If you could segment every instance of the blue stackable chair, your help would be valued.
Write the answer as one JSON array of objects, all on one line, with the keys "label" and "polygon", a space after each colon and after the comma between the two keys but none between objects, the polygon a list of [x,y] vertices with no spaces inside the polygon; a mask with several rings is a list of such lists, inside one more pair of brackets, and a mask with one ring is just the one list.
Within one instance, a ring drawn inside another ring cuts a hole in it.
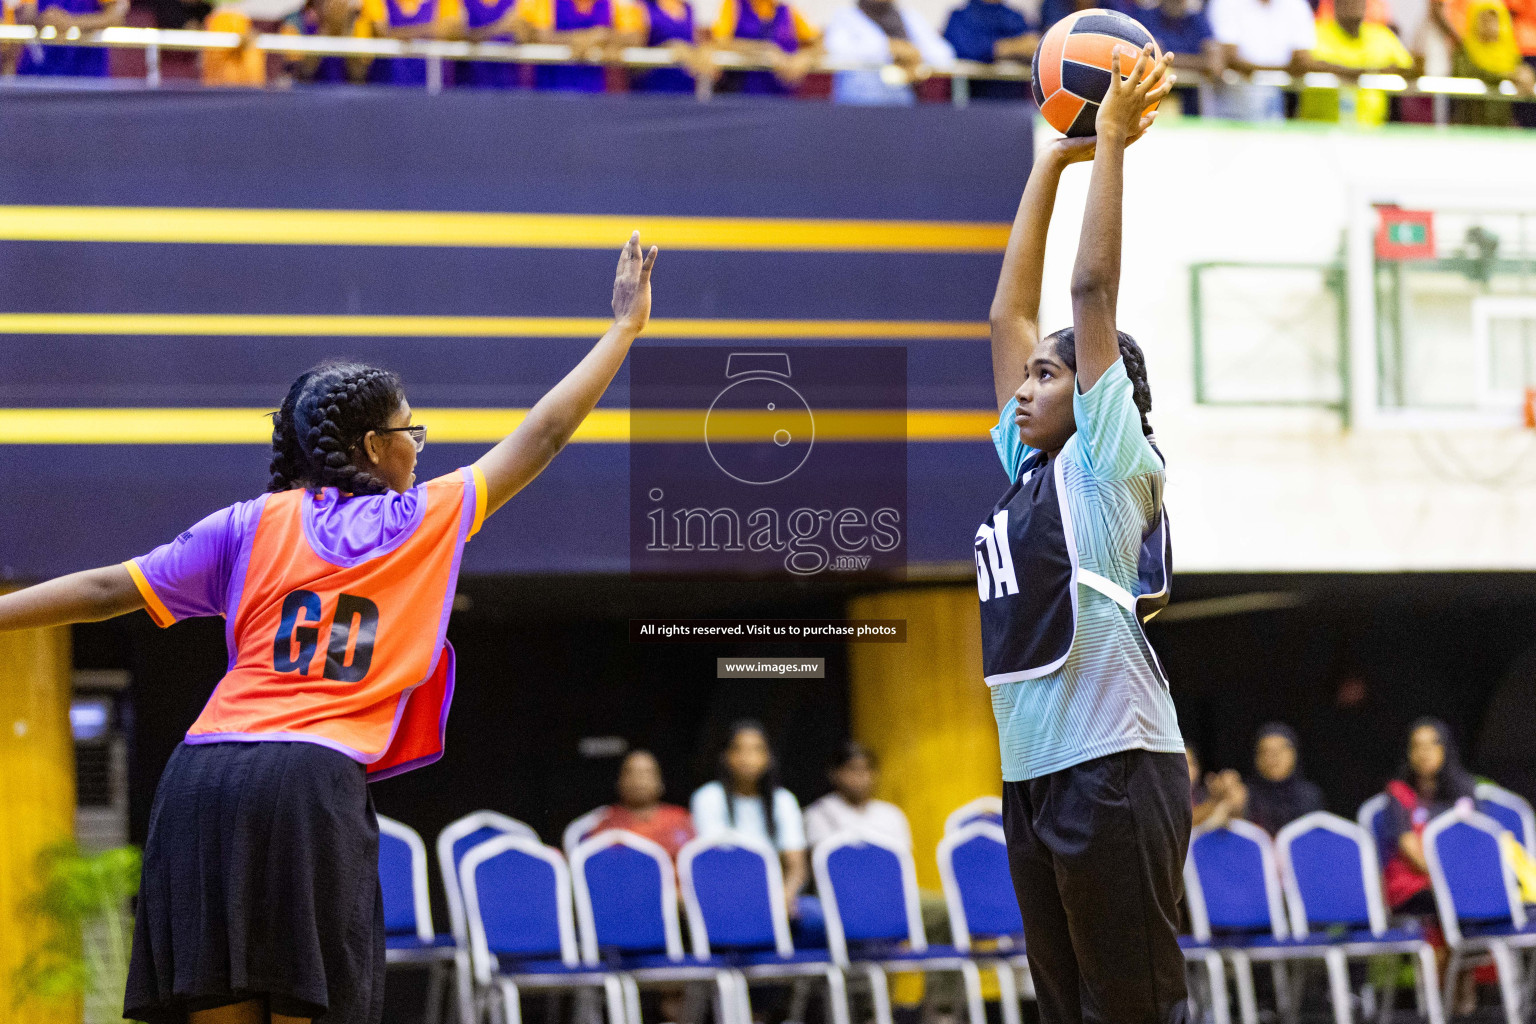
[{"label": "blue stackable chair", "polygon": [[839,966],[860,968],[871,981],[877,1024],[890,1024],[891,1012],[885,972],[959,972],[963,978],[970,1024],[985,1024],[979,966],[974,959],[951,946],[931,947],[927,944],[920,913],[914,863],[908,848],[888,838],[856,830],[835,833],[817,845],[813,857],[814,874],[825,911],[829,949]]},{"label": "blue stackable chair", "polygon": [[[987,820],[975,820],[945,834],[937,846],[937,859],[955,950],[996,968],[1003,1024],[1020,1024],[1019,997],[1021,989],[1032,998],[1033,993],[1024,946],[1023,925],[1008,865],[1005,836],[1001,827]],[[977,939],[991,943],[994,948],[978,952],[974,944]],[[1021,987],[1016,972],[1021,972],[1026,983]]]},{"label": "blue stackable chair", "polygon": [[[1252,962],[1269,962],[1274,976],[1277,1009],[1284,1020],[1295,1020],[1299,995],[1292,990],[1286,964],[1294,960],[1322,960],[1329,969],[1336,1024],[1349,1024],[1347,966],[1342,951],[1321,942],[1291,938],[1273,843],[1266,831],[1246,821],[1235,820],[1218,829],[1198,828],[1193,832],[1184,872],[1186,896],[1195,943],[1209,945],[1231,961],[1237,988],[1240,1017],[1243,1024],[1255,1024],[1258,1017],[1252,975]],[[1336,997],[1341,976],[1345,995],[1342,1006]]]},{"label": "blue stackable chair", "polygon": [[1371,837],[1376,848],[1378,859],[1378,869],[1383,869],[1394,852],[1390,836],[1386,833],[1388,801],[1392,799],[1389,794],[1383,792],[1375,795],[1363,802],[1357,810],[1356,821]]},{"label": "blue stackable chair", "polygon": [[406,824],[378,814],[379,838],[379,875],[384,907],[387,965],[427,966],[429,972],[426,1017],[427,1024],[436,1024],[440,1020],[447,973],[458,951],[451,935],[440,935],[435,932],[431,918],[426,847],[421,836]]},{"label": "blue stackable chair", "polygon": [[1444,978],[1444,1000],[1449,1006],[1456,982],[1468,954],[1488,953],[1497,967],[1499,987],[1507,1022],[1517,1024],[1524,1019],[1528,993],[1522,991],[1520,958],[1516,951],[1536,947],[1536,922],[1529,921],[1513,871],[1498,842],[1505,826],[1491,817],[1470,808],[1456,807],[1430,820],[1422,835],[1425,856],[1433,887],[1440,923],[1451,952]]},{"label": "blue stackable chair", "polygon": [[1503,827],[1512,833],[1529,854],[1536,857],[1536,814],[1527,800],[1518,794],[1492,783],[1480,783],[1475,788],[1475,798],[1477,810],[1499,822]]},{"label": "blue stackable chair", "polygon": [[627,1024],[623,988],[616,973],[584,965],[579,957],[573,913],[571,880],[561,852],[524,837],[507,834],[478,843],[465,854],[459,868],[477,996],[477,1012],[499,998],[503,1024],[521,1024],[520,994],[522,990],[573,991],[600,989],[606,994],[608,1024]]},{"label": "blue stackable chair", "polygon": [[513,835],[538,842],[538,836],[531,827],[520,821],[495,811],[479,810],[459,818],[444,828],[437,837],[436,851],[449,911],[451,933],[460,953],[455,960],[456,999],[461,1009],[461,1024],[475,1024],[471,1012],[477,1000],[469,956],[469,934],[459,875],[459,866],[468,851],[481,842],[504,835]]},{"label": "blue stackable chair", "polygon": [[845,975],[826,949],[795,949],[791,937],[778,852],[763,840],[733,830],[715,836],[695,838],[680,850],[677,863],[696,961],[711,963],[719,955],[736,971],[737,1021],[746,1024],[751,1021],[749,981],[820,978],[827,984],[830,1024],[850,1024]]},{"label": "blue stackable chair", "polygon": [[[1378,869],[1379,861],[1372,836],[1362,827],[1326,811],[1309,813],[1282,828],[1276,838],[1276,847],[1289,914],[1290,932],[1296,942],[1323,943],[1347,960],[1383,954],[1405,954],[1414,957],[1423,1013],[1431,1024],[1443,1024],[1444,1016],[1437,989],[1437,968],[1434,950],[1416,927],[1389,928]],[[1330,964],[1330,980],[1336,1016],[1342,1003],[1347,1018],[1349,995],[1347,973]]]},{"label": "blue stackable chair", "polygon": [[666,851],[656,843],[629,832],[608,829],[578,844],[570,861],[583,963],[590,967],[604,967],[620,972],[630,1024],[641,1024],[638,985],[705,981],[718,987],[718,1014],[722,1022],[730,1019],[736,1008],[735,973],[722,957],[699,959],[685,955],[678,915],[678,891],[672,863]]},{"label": "blue stackable chair", "polygon": [[1002,800],[996,796],[983,796],[972,800],[955,809],[946,818],[944,828],[946,834],[965,826],[980,821],[1002,826]]}]

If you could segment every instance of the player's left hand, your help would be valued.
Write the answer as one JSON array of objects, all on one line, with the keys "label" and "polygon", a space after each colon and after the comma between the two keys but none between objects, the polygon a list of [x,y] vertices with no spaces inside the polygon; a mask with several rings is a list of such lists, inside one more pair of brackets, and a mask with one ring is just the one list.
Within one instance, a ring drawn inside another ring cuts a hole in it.
[{"label": "player's left hand", "polygon": [[1097,137],[1114,139],[1121,145],[1128,144],[1149,109],[1170,92],[1176,78],[1170,69],[1172,53],[1165,53],[1153,59],[1153,47],[1150,43],[1141,50],[1129,72],[1122,71],[1124,57],[1118,48],[1111,54],[1111,82],[1098,111],[1095,125]]}]

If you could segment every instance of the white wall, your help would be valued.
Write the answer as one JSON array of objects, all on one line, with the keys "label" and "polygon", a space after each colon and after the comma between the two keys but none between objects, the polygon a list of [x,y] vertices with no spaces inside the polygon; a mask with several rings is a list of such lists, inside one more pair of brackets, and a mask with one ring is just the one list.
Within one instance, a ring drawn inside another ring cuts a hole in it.
[{"label": "white wall", "polygon": [[[1194,404],[1188,266],[1209,259],[1328,261],[1337,253],[1352,217],[1358,221],[1355,260],[1367,259],[1372,201],[1536,205],[1536,133],[1401,128],[1367,132],[1294,124],[1264,129],[1168,117],[1128,152],[1119,322],[1147,351],[1155,402],[1153,421],[1170,464],[1168,497],[1178,568],[1191,571],[1493,569],[1536,569],[1536,431],[1522,429],[1513,410],[1493,417],[1412,415],[1405,418],[1375,409],[1373,381],[1375,343],[1361,298],[1366,275],[1353,271],[1355,426],[1345,430],[1337,414],[1319,409],[1221,408]],[[1043,329],[1070,323],[1068,285],[1089,173],[1086,165],[1069,169],[1063,181],[1048,251]],[[1472,357],[1470,334],[1453,319],[1436,338],[1434,363],[1454,379]],[[1242,334],[1243,323],[1228,323],[1226,335]],[[1270,330],[1267,313],[1252,329]],[[1291,344],[1318,344],[1303,335]]]}]

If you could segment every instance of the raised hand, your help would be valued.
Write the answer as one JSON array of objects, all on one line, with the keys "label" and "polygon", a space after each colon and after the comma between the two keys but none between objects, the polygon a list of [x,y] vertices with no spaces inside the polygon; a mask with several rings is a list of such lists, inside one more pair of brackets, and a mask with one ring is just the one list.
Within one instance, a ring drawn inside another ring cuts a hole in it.
[{"label": "raised hand", "polygon": [[1148,110],[1169,93],[1176,79],[1170,68],[1172,53],[1166,53],[1154,59],[1152,45],[1148,44],[1141,50],[1128,74],[1122,77],[1122,53],[1118,48],[1111,54],[1111,81],[1096,117],[1096,135],[1099,139],[1112,138],[1122,145],[1126,145],[1145,130],[1143,118],[1155,112]]},{"label": "raised hand", "polygon": [[651,307],[651,273],[659,251],[654,245],[642,256],[639,231],[635,230],[620,255],[613,289],[612,304],[615,319],[620,326],[637,334],[644,329],[649,318]]}]

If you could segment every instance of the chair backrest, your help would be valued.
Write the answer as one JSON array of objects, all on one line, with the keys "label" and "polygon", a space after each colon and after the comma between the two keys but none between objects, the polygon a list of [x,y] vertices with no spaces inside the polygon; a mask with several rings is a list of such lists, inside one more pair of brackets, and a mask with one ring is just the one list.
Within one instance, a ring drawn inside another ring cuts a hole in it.
[{"label": "chair backrest", "polygon": [[976,821],[986,821],[1001,826],[1002,816],[1002,799],[996,796],[983,796],[972,800],[952,811],[946,818],[944,829],[946,834]]},{"label": "chair backrest", "polygon": [[379,874],[384,906],[386,935],[413,935],[425,941],[434,939],[434,931],[431,919],[428,875],[427,854],[424,842],[416,831],[403,823],[382,815],[377,815],[379,830]]},{"label": "chair backrest", "polygon": [[608,812],[608,805],[603,805],[583,814],[568,824],[562,836],[562,847],[568,859],[572,857],[578,845],[591,835],[596,826]]},{"label": "chair backrest", "polygon": [[709,958],[712,948],[774,950],[786,958],[793,954],[779,853],[764,840],[733,830],[706,837],[697,837],[680,849],[676,863],[696,958]]},{"label": "chair backrest", "polygon": [[1479,811],[1495,820],[1512,833],[1529,854],[1536,857],[1536,813],[1529,802],[1518,794],[1492,783],[1479,783],[1475,789],[1476,806]]},{"label": "chair backrest", "polygon": [[520,836],[505,834],[479,843],[464,856],[459,869],[469,934],[469,946],[475,974],[481,984],[490,984],[500,953],[536,959],[559,958],[566,966],[575,967],[580,963],[574,924],[570,878],[564,858],[558,850]]},{"label": "chair backrest", "polygon": [[1376,847],[1379,869],[1384,869],[1393,852],[1392,836],[1386,835],[1388,802],[1392,799],[1387,793],[1383,792],[1375,795],[1363,802],[1357,810],[1356,822],[1369,833]]},{"label": "chair backrest", "polygon": [[1421,836],[1442,929],[1451,943],[1460,942],[1462,922],[1511,922],[1520,928],[1525,926],[1526,916],[1513,870],[1499,845],[1499,836],[1505,829],[1498,821],[1476,810],[1458,805],[1431,820]]},{"label": "chair backrest", "polygon": [[1385,933],[1388,924],[1380,884],[1379,862],[1371,835],[1358,824],[1324,811],[1309,813],[1284,826],[1276,836],[1275,844],[1293,937],[1306,937],[1314,924],[1323,927],[1338,925],[1369,928],[1375,936]]},{"label": "chair backrest", "polygon": [[1193,934],[1201,941],[1210,941],[1212,928],[1244,932],[1269,932],[1277,938],[1287,938],[1289,931],[1272,840],[1264,830],[1243,820],[1233,820],[1222,828],[1194,830],[1184,871]]},{"label": "chair backrest", "polygon": [[829,949],[836,964],[848,964],[848,944],[864,942],[906,942],[916,952],[926,949],[913,859],[909,849],[892,839],[860,830],[843,830],[825,839],[813,850],[813,869],[825,916]]},{"label": "chair backrest", "polygon": [[538,835],[529,825],[504,814],[489,810],[479,810],[466,815],[449,824],[439,833],[436,843],[437,858],[447,897],[452,935],[461,946],[468,942],[467,922],[459,877],[461,863],[470,849],[488,839],[510,834],[539,843]]},{"label": "chair backrest", "polygon": [[950,920],[953,943],[961,952],[970,952],[972,938],[1015,939],[1023,934],[1022,920],[1008,864],[1005,835],[1000,827],[988,821],[975,821],[944,835],[937,847],[937,860]]},{"label": "chair backrest", "polygon": [[583,963],[598,965],[604,947],[628,953],[663,952],[675,962],[684,957],[677,906],[678,894],[671,861],[664,848],[640,835],[618,830],[606,830],[578,844],[570,861]]}]

